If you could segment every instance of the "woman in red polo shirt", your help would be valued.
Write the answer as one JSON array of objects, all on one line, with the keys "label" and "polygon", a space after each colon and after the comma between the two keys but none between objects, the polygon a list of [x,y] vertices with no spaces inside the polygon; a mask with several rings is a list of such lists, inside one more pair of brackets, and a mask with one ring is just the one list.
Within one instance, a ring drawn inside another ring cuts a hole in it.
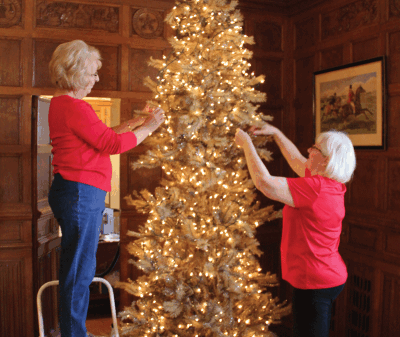
[{"label": "woman in red polo shirt", "polygon": [[59,274],[60,294],[59,314],[61,335],[65,337],[87,337],[85,324],[89,300],[89,286],[95,274],[96,262],[96,254],[105,201],[106,192],[111,190],[111,179],[112,171],[110,155],[128,151],[140,143],[164,122],[164,111],[158,108],[144,120],[134,119],[120,125],[113,130],[102,123],[91,106],[81,99],[89,94],[95,83],[99,81],[98,70],[101,66],[99,51],[79,39],[59,45],[54,52],[49,67],[52,80],[57,89],[51,101],[49,111],[49,126],[53,157],[54,177],[49,194],[49,203],[62,231]]},{"label": "woman in red polo shirt", "polygon": [[328,337],[332,304],[344,287],[347,277],[347,269],[338,251],[343,220],[345,213],[344,203],[345,185],[352,177],[356,164],[354,148],[351,141],[345,133],[334,131],[325,132],[319,135],[315,144],[308,149],[309,155],[308,159],[303,156],[292,142],[279,130],[271,125],[267,124],[260,129],[252,129],[255,135],[269,135],[273,137],[290,166],[300,178],[272,177],[257,153],[249,135],[238,128],[236,135],[236,143],[244,149],[248,167],[255,186],[267,197],[286,204],[283,210],[283,223],[281,249],[282,278],[286,280],[294,287],[293,296],[294,337]]}]

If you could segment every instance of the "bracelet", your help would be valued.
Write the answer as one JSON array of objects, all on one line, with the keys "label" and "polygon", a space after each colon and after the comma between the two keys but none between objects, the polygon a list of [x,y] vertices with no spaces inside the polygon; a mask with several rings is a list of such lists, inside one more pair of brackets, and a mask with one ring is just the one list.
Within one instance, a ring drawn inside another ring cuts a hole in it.
[{"label": "bracelet", "polygon": [[128,129],[129,127],[129,131],[132,131],[132,128],[128,122],[127,125]]}]

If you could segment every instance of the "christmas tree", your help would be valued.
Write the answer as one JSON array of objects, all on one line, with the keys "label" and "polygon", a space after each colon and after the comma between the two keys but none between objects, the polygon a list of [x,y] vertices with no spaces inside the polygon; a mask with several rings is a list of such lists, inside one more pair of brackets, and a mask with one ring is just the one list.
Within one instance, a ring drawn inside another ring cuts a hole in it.
[{"label": "christmas tree", "polygon": [[[277,284],[276,275],[262,273],[257,257],[261,254],[255,237],[256,227],[279,216],[271,207],[259,208],[253,183],[249,176],[243,152],[234,142],[236,128],[262,124],[271,117],[257,113],[258,103],[266,100],[266,95],[254,89],[265,77],[249,73],[251,53],[244,45],[254,43],[253,39],[242,33],[243,19],[236,7],[238,1],[214,0],[179,0],[165,19],[177,33],[170,41],[173,51],[162,60],[150,59],[150,64],[160,70],[156,82],[146,78],[146,83],[156,95],[152,105],[163,107],[167,122],[145,141],[151,149],[139,158],[132,168],[162,166],[164,178],[154,194],[144,190],[126,199],[140,211],[149,215],[146,225],[139,228],[139,232],[128,232],[135,238],[127,248],[136,258],[130,261],[144,273],[137,280],[120,283],[119,286],[139,299],[121,313],[122,335],[151,337],[272,336],[268,325],[278,322],[281,316],[288,313],[288,307],[278,303],[266,289]],[[262,158],[270,161],[270,153],[264,148],[266,141],[264,136],[254,140]]]}]

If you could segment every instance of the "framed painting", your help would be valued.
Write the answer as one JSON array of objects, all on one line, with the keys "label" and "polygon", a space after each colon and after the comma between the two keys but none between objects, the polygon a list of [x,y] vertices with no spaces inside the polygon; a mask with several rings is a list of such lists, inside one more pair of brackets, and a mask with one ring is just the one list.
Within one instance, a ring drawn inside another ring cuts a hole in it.
[{"label": "framed painting", "polygon": [[314,115],[315,139],[320,133],[334,129],[346,132],[352,141],[355,148],[376,149],[386,149],[386,116],[385,57],[378,57],[371,59],[314,73]]}]

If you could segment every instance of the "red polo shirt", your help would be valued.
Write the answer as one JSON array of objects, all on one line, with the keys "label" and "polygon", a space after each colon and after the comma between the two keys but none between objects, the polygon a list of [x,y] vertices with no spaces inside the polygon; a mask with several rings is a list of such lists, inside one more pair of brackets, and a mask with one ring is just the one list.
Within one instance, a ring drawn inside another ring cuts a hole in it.
[{"label": "red polo shirt", "polygon": [[136,146],[137,142],[136,136],[131,132],[121,134],[117,134],[110,128],[105,125],[98,117],[90,104],[82,100],[73,98],[67,95],[52,98],[49,110],[49,124],[53,158],[52,164],[54,167],[53,174],[60,173],[63,178],[67,180],[84,183],[96,187],[105,191],[111,191],[111,183],[112,169],[110,155],[122,153]]},{"label": "red polo shirt", "polygon": [[338,251],[343,220],[345,213],[344,203],[345,185],[329,178],[317,175],[312,177],[307,168],[305,178],[288,178],[287,182],[292,195],[295,207],[285,206],[283,210],[283,226],[281,248],[282,277],[295,287],[301,289],[318,289],[334,287],[344,284],[347,278],[347,269]]}]

